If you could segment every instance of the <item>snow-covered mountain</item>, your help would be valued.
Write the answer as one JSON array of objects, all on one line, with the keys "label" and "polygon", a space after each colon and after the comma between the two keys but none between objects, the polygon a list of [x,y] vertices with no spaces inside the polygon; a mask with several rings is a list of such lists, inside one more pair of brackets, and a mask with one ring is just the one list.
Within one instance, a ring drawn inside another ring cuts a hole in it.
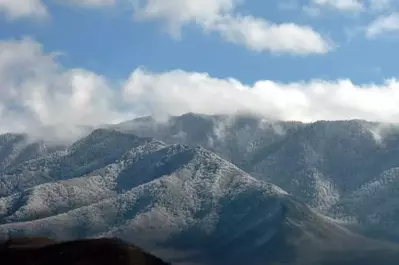
[{"label": "snow-covered mountain", "polygon": [[[360,120],[340,121],[321,121],[307,124],[295,122],[272,121],[260,117],[247,115],[227,116],[212,116],[188,114],[178,117],[171,117],[168,121],[160,122],[150,118],[142,118],[122,123],[112,127],[122,131],[154,137],[170,144],[177,143],[200,145],[220,155],[260,180],[265,180],[278,186],[318,211],[334,218],[339,218],[349,221],[356,221],[364,224],[388,228],[387,221],[393,226],[399,225],[399,218],[390,212],[395,208],[388,202],[392,202],[385,192],[375,193],[368,193],[367,204],[360,206],[351,199],[357,197],[360,190],[374,189],[374,183],[399,167],[399,127],[393,124],[372,123]],[[390,183],[395,187],[399,188],[397,183]],[[365,207],[365,211],[360,211],[359,208]],[[386,204],[380,201],[386,199]]]},{"label": "snow-covered mountain", "polygon": [[59,150],[30,160],[28,159],[16,164],[5,167],[1,172],[0,183],[0,196],[7,196],[31,187],[49,182],[60,180],[65,180],[81,176],[102,168],[117,161],[124,154],[144,144],[151,142],[155,145],[164,145],[153,139],[141,138],[128,134],[102,129],[97,129],[87,136],[68,147],[63,150]]},{"label": "snow-covered mountain", "polygon": [[382,264],[394,264],[399,257],[398,246],[371,240],[355,234],[334,221],[316,212],[293,198],[282,189],[272,184],[256,179],[223,158],[203,148],[177,144],[168,145],[152,138],[143,138],[127,133],[106,129],[99,129],[63,150],[59,150],[4,167],[0,175],[1,190],[0,205],[0,237],[27,235],[39,235],[63,240],[90,237],[118,236],[176,264],[287,264],[368,264],[361,262],[377,260]]},{"label": "snow-covered mountain", "polygon": [[398,227],[399,217],[399,206],[397,203],[399,199],[399,168],[393,168],[393,169],[385,171],[379,176],[375,178],[363,185],[358,189],[351,193],[347,196],[342,198],[339,202],[332,207],[331,213],[341,219],[350,218],[355,218],[356,221],[366,227],[367,227],[366,233],[375,237],[392,239],[398,242],[399,236],[399,231]]},{"label": "snow-covered mountain", "polygon": [[28,135],[24,134],[10,134],[6,134],[0,135],[0,169],[4,171],[4,168],[19,164],[29,160],[47,155],[57,150],[63,150],[65,147],[62,145],[51,143],[47,143],[43,140],[35,141],[31,139]]},{"label": "snow-covered mountain", "polygon": [[287,135],[294,133],[304,125],[298,122],[290,122],[272,121],[256,116],[209,116],[190,113],[177,117],[171,117],[169,120],[161,122],[149,117],[139,118],[134,120],[111,126],[113,128],[122,131],[132,133],[139,136],[152,137],[159,139],[168,144],[180,143],[194,146],[199,145],[220,155],[234,164],[243,167],[253,154],[274,143],[281,141]]}]

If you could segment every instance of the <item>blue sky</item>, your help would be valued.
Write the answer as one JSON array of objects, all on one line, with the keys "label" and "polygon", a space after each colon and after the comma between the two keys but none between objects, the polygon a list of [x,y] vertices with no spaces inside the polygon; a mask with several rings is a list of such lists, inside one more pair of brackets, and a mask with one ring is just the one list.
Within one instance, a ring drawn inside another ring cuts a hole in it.
[{"label": "blue sky", "polygon": [[67,54],[60,59],[67,67],[84,67],[107,75],[113,78],[124,78],[136,67],[143,66],[155,71],[163,71],[180,68],[190,71],[208,72],[217,77],[235,77],[245,82],[253,82],[263,78],[285,81],[307,80],[314,78],[332,79],[341,78],[350,78],[357,82],[381,82],[385,77],[397,76],[397,67],[392,59],[397,43],[395,39],[385,37],[369,40],[358,28],[367,26],[375,18],[373,14],[359,14],[352,11],[324,9],[319,17],[308,15],[299,1],[297,6],[291,5],[295,1],[287,1],[286,6],[279,1],[256,1],[250,0],[238,5],[237,12],[267,19],[276,23],[284,23],[291,22],[310,26],[331,39],[339,47],[323,55],[298,56],[252,51],[236,44],[226,42],[216,34],[204,34],[203,30],[193,25],[183,25],[180,39],[167,33],[162,21],[133,21],[133,8],[127,5],[117,4],[113,7],[82,8],[81,6],[61,4],[54,1],[45,1],[51,17],[45,21],[27,17],[11,22],[4,19],[0,26],[1,39],[18,38],[29,36],[42,43],[45,51],[61,51]]},{"label": "blue sky", "polygon": [[[61,116],[69,127],[84,123],[97,124],[148,114],[157,115],[161,113],[176,115],[189,111],[213,114],[247,110],[278,118],[303,120],[360,118],[396,122],[399,115],[396,78],[398,74],[396,47],[399,43],[399,14],[395,11],[399,4],[396,0],[279,0],[265,1],[243,0],[0,0],[0,80],[4,84],[0,91],[0,119],[0,131],[24,130],[34,122],[37,126],[58,124]],[[226,100],[218,105],[212,100],[216,97]],[[6,54],[13,54],[11,61]],[[74,100],[81,100],[80,107]],[[75,108],[77,113],[69,111]]]}]

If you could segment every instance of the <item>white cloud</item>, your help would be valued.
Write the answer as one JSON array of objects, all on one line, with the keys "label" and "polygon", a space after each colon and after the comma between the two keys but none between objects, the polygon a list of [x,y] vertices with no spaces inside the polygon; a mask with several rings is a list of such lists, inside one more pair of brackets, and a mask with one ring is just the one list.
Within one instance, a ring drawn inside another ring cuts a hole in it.
[{"label": "white cloud", "polygon": [[260,80],[252,85],[247,85],[233,78],[223,79],[212,77],[205,73],[186,72],[182,70],[178,70],[162,73],[153,73],[140,68],[133,71],[128,80],[121,80],[121,87],[112,87],[106,77],[100,75],[85,69],[65,69],[57,60],[57,53],[44,53],[40,44],[29,38],[21,40],[0,41],[0,132],[15,131],[24,131],[35,134],[43,133],[43,129],[54,128],[57,136],[64,139],[76,136],[77,128],[82,125],[94,126],[105,123],[110,123],[145,115],[165,116],[194,112],[206,114],[228,114],[245,111],[285,120],[312,121],[322,119],[350,119],[355,118],[382,121],[391,121],[395,122],[399,120],[399,79],[388,80],[382,85],[357,85],[348,80],[339,80],[333,81],[315,80],[290,83],[280,83],[269,80]]},{"label": "white cloud", "polygon": [[[213,78],[205,73],[190,73],[179,70],[159,74],[137,69],[131,76],[124,89],[126,98],[141,112],[158,116],[167,114],[178,115],[187,112],[194,112],[208,114],[233,113],[243,111],[253,112],[278,119],[289,120],[312,121],[322,119],[330,120],[355,118],[382,121],[397,121],[399,117],[399,81],[393,79],[380,86],[372,85],[365,85],[359,86],[354,84],[349,80],[326,81],[318,80],[286,84],[274,82],[269,80],[261,80],[250,86],[233,79],[223,79]],[[215,98],[219,100],[215,103]]]},{"label": "white cloud", "polygon": [[[132,0],[136,20],[159,20],[165,22],[167,30],[176,37],[179,37],[181,28],[184,25],[192,23],[199,25],[203,30],[219,33],[226,40],[246,47],[249,49],[261,52],[267,51],[270,52],[285,53],[305,55],[312,54],[324,54],[331,50],[334,46],[329,40],[308,26],[304,26],[290,23],[275,24],[263,18],[258,18],[250,16],[236,15],[236,8],[243,0],[203,0],[199,1],[187,0]],[[0,0],[0,11],[2,10],[11,18],[19,18],[25,16],[45,16],[47,13],[45,5],[39,0]],[[84,7],[104,7],[116,5],[117,0],[58,0],[62,3],[66,3],[73,4]]]},{"label": "white cloud", "polygon": [[399,13],[392,13],[392,14],[385,16],[381,16],[379,17],[371,23],[369,24],[366,30],[366,35],[369,37],[375,37],[382,34],[392,32],[399,31]]},{"label": "white cloud", "polygon": [[200,24],[206,23],[217,19],[220,15],[228,14],[234,10],[238,0],[203,0],[199,1],[185,0],[133,0],[135,12],[135,16],[137,19],[150,20],[160,20],[166,22],[169,30],[171,30],[173,34],[177,34],[180,31],[180,27],[185,24],[194,22]]},{"label": "white cloud", "polygon": [[44,54],[41,45],[29,38],[21,40],[0,41],[0,98],[0,131],[24,131],[37,132],[46,127],[60,126],[58,132],[62,138],[69,136],[67,130],[71,130],[80,125],[96,125],[103,121],[109,122],[122,117],[115,106],[117,93],[113,92],[104,77],[84,69],[74,69],[64,70],[57,62],[57,54]]},{"label": "white cloud", "polygon": [[283,53],[300,54],[305,55],[315,53],[321,54],[326,53],[333,48],[332,42],[324,38],[310,27],[302,26],[292,23],[274,24],[263,19],[250,16],[238,16],[236,17],[224,17],[211,24],[206,28],[219,32],[224,39],[231,42],[244,45],[250,49],[258,52],[267,51],[278,53]]},{"label": "white cloud", "polygon": [[360,11],[364,9],[365,7],[363,1],[359,0],[312,0],[312,4],[319,6],[323,6],[336,9],[343,11]]},{"label": "white cloud", "polygon": [[267,51],[283,53],[300,54],[320,54],[328,52],[332,47],[331,41],[329,41],[311,28],[312,27],[298,25],[291,23],[275,24],[263,18],[258,18],[250,16],[242,16],[235,13],[236,6],[241,1],[229,0],[205,0],[201,1],[183,0],[172,0],[168,1],[158,0],[135,0],[135,15],[138,20],[160,20],[166,22],[167,28],[175,37],[179,35],[181,26],[191,23],[195,23],[201,27],[206,31],[212,31],[221,34],[226,40],[234,43],[243,45],[249,49],[257,51]]},{"label": "white cloud", "polygon": [[0,13],[3,13],[7,19],[12,20],[29,17],[32,18],[43,18],[48,16],[47,7],[39,0],[0,0]]}]

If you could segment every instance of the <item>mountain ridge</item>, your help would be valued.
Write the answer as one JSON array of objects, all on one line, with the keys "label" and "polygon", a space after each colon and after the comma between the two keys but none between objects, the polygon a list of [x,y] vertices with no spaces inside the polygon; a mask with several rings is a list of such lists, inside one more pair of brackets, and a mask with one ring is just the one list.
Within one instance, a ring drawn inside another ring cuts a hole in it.
[{"label": "mountain ridge", "polygon": [[[65,240],[85,238],[117,237],[135,244],[175,264],[244,264],[249,260],[254,264],[263,264],[266,260],[273,264],[307,265],[332,264],[369,264],[363,262],[379,258],[382,264],[392,265],[399,252],[397,244],[372,239],[357,226],[352,227],[325,216],[319,208],[307,206],[302,198],[290,190],[286,191],[275,184],[283,183],[295,168],[289,166],[292,160],[293,165],[307,166],[321,159],[317,156],[331,150],[342,150],[353,145],[347,126],[351,129],[359,147],[365,141],[374,141],[372,148],[377,144],[370,131],[365,131],[360,121],[339,123],[339,130],[325,129],[320,131],[318,123],[311,128],[292,123],[275,122],[271,125],[251,119],[238,120],[223,128],[229,136],[212,143],[214,147],[236,146],[219,155],[198,144],[202,141],[208,141],[209,133],[191,128],[195,136],[186,138],[195,141],[192,145],[180,140],[173,143],[163,142],[147,131],[142,132],[145,138],[113,128],[96,130],[66,148],[10,166],[0,170],[0,237],[19,236],[44,236]],[[375,194],[383,194],[387,187],[396,181],[395,169],[379,176],[366,176],[360,188],[348,193],[348,197],[337,197],[345,204],[340,208],[338,203],[327,209],[334,209],[340,214],[367,218],[367,212],[364,206],[355,204],[360,209],[356,212],[351,204],[357,197],[349,197],[357,192],[374,203]],[[244,142],[256,143],[252,149],[244,149],[242,162],[254,155],[262,154],[260,162],[268,161],[266,170],[279,169],[286,173],[272,176],[258,171],[258,175],[249,173],[225,159],[222,154],[234,154],[238,159]],[[175,140],[173,130],[163,128],[157,135],[172,135]],[[349,141],[327,148],[331,142],[330,138]],[[315,167],[322,174],[327,172],[324,162]],[[296,156],[290,157],[291,150],[311,150],[315,152],[293,152]],[[298,163],[298,154],[304,154],[305,163]],[[321,189],[327,176],[320,175]],[[315,137],[308,137],[307,130],[314,131]],[[275,150],[264,154],[263,147]],[[305,188],[314,189],[308,182],[304,182]],[[229,145],[242,136],[242,142]],[[287,137],[292,137],[300,142],[287,141]],[[335,129],[336,123],[324,122]],[[396,142],[395,133],[388,141]],[[210,119],[205,116],[199,116],[194,119]],[[244,128],[238,133],[231,128]],[[183,122],[191,122],[189,114]],[[388,216],[381,208],[381,217]],[[394,148],[387,153],[395,154]],[[333,175],[328,177],[337,182]],[[395,221],[395,215],[388,220]],[[385,228],[378,224],[373,227]],[[321,146],[320,139],[325,141]],[[268,163],[274,160],[279,163]],[[396,195],[393,188],[392,196]]]},{"label": "mountain ridge", "polygon": [[[160,123],[153,119],[132,120],[112,127],[119,130],[156,137],[170,144],[174,143],[199,144],[235,164],[256,178],[275,184],[317,210],[333,218],[340,218],[345,221],[359,221],[360,216],[350,216],[356,210],[344,206],[345,212],[337,213],[337,206],[349,200],[357,190],[365,186],[379,176],[399,166],[395,159],[399,154],[396,147],[399,143],[399,127],[395,124],[371,122],[362,120],[320,121],[310,123],[288,122],[269,120],[250,115],[226,116],[221,115],[213,116],[186,114],[182,116],[173,117],[168,121]],[[192,140],[190,128],[190,124],[195,123],[202,118],[208,125]],[[379,211],[377,205],[377,197],[371,204],[370,211]],[[398,222],[396,217],[390,217],[392,222]]]}]

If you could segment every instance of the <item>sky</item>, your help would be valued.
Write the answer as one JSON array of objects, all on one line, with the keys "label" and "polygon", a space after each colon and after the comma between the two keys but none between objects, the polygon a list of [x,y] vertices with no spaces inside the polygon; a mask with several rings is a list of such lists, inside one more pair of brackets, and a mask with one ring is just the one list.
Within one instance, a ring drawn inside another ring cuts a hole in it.
[{"label": "sky", "polygon": [[361,119],[395,123],[399,121],[399,74],[397,49],[399,42],[399,0],[272,0],[266,1],[244,0],[0,0],[0,132],[37,132],[53,126],[67,133],[83,125],[95,126],[106,123],[112,123],[147,115],[162,117],[193,112],[207,114],[230,114],[240,112],[251,112],[275,119],[309,122],[319,120]]}]

